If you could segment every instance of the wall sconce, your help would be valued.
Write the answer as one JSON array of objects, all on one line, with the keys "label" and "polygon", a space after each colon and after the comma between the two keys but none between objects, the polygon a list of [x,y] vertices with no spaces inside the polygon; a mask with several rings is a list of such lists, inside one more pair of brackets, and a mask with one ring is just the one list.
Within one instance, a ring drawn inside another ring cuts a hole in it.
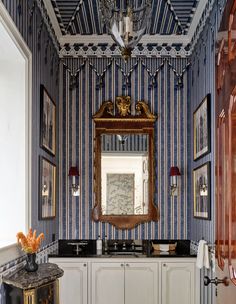
[{"label": "wall sconce", "polygon": [[177,182],[177,176],[180,176],[181,175],[178,167],[171,167],[170,170],[170,195],[172,196],[176,196],[178,195]]},{"label": "wall sconce", "polygon": [[79,173],[77,168],[76,166],[74,167],[70,167],[68,176],[72,176],[72,196],[79,196],[80,194],[80,187],[76,182],[76,177],[79,177]]}]

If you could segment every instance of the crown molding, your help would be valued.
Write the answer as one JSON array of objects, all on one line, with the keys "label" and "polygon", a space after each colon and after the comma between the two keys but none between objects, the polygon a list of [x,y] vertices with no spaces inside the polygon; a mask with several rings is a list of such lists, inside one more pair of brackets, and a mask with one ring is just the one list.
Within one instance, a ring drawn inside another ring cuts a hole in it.
[{"label": "crown molding", "polygon": [[[114,44],[114,41],[111,36],[107,34],[103,34],[103,35],[66,35],[62,36],[59,40],[60,45],[63,46],[66,44],[70,45],[79,44],[87,44],[85,45],[94,44],[92,45],[106,44],[110,46]],[[164,45],[162,44],[168,45],[172,45],[176,44],[186,46],[188,45],[190,41],[187,35],[161,35],[158,34],[154,35],[144,35],[141,39],[139,43],[143,45],[153,44]]]},{"label": "crown molding", "polygon": [[55,33],[55,24],[52,24],[51,17],[51,16],[48,12],[48,10],[45,5],[45,2],[47,5],[47,1],[43,0],[36,0],[37,5],[40,11],[45,24],[47,28],[48,32],[51,37],[53,43],[58,53],[59,53],[59,42],[58,38]]},{"label": "crown molding", "polygon": [[191,41],[196,30],[199,22],[203,15],[203,13],[206,7],[208,0],[203,0],[199,1],[194,15],[190,26],[188,32],[188,36],[190,41]]},{"label": "crown molding", "polygon": [[61,28],[60,28],[55,12],[53,7],[51,1],[45,0],[43,0],[44,5],[47,11],[47,13],[49,17],[53,28],[58,41],[59,41],[62,36]]}]

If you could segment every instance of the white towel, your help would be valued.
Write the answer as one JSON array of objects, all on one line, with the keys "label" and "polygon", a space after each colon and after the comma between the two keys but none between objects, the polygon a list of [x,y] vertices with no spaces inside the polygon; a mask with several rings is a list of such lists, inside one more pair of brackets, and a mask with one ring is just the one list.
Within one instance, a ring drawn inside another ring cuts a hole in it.
[{"label": "white towel", "polygon": [[200,241],[199,242],[197,256],[196,266],[200,269],[204,267],[206,267],[208,269],[210,268],[209,261],[209,255],[208,246],[205,240],[202,240]]},{"label": "white towel", "polygon": [[209,249],[207,244],[205,244],[204,247],[204,257],[203,266],[208,269],[210,268],[209,257]]}]

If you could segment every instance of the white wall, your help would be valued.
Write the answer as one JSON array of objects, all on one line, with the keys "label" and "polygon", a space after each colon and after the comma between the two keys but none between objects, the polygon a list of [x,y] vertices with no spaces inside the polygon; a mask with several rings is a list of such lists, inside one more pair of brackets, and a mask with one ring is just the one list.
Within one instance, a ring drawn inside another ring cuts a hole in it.
[{"label": "white wall", "polygon": [[0,248],[4,246],[16,242],[16,231],[25,231],[26,221],[26,199],[27,183],[26,179],[27,175],[27,163],[26,165],[27,145],[26,114],[28,110],[26,112],[26,73],[25,75],[26,64],[25,59],[16,46],[2,24],[0,19]]}]

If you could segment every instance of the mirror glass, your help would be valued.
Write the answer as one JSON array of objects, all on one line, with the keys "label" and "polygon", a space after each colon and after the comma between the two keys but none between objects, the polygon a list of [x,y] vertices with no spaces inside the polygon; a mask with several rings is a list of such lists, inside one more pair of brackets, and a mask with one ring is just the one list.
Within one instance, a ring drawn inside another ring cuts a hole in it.
[{"label": "mirror glass", "polygon": [[149,174],[149,161],[148,157],[149,153],[149,134],[121,133],[123,134],[101,134],[101,209],[102,215],[143,215],[148,214],[149,192],[148,182]]}]

